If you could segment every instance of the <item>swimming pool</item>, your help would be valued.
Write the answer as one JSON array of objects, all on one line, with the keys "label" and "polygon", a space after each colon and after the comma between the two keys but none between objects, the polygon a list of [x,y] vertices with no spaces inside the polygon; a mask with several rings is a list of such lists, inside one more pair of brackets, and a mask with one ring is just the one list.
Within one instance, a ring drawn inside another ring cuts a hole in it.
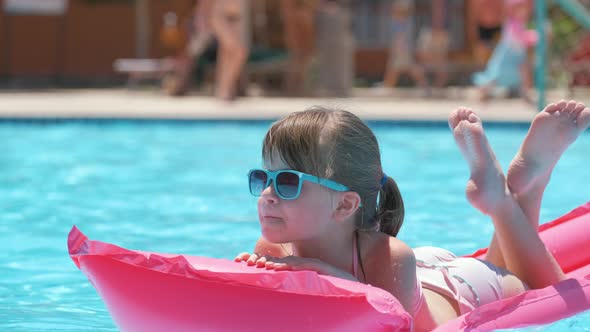
[{"label": "swimming pool", "polygon": [[[152,122],[112,121],[20,122],[0,122],[0,331],[117,331],[104,305],[86,278],[72,263],[66,251],[66,234],[74,223],[91,238],[111,242],[128,248],[229,258],[242,251],[250,250],[259,235],[255,198],[249,195],[246,184],[246,170],[260,165],[260,145],[270,122]],[[406,204],[406,220],[399,237],[412,246],[437,245],[464,255],[487,245],[492,232],[492,223],[468,205],[463,192],[469,171],[445,125],[401,125],[390,123],[370,123],[381,143],[384,169],[399,182]],[[590,200],[589,179],[590,134],[586,133],[572,146],[559,163],[546,193],[541,214],[542,220],[551,220]],[[526,132],[526,128],[493,126],[486,129],[502,166],[506,168]],[[590,313],[586,312],[543,328],[548,331],[579,330],[590,325]]]}]

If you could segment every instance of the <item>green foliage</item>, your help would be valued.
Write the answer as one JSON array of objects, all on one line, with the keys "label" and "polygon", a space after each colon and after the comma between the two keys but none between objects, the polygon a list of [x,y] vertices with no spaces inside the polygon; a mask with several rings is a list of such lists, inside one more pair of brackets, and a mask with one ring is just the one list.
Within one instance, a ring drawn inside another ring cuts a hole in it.
[{"label": "green foliage", "polygon": [[[552,37],[548,43],[549,69],[548,75],[549,81],[549,86],[557,86],[566,87],[571,78],[569,72],[564,69],[570,54],[577,48],[579,42],[587,32],[570,15],[562,10],[559,6],[552,2],[549,2],[549,9],[548,16],[551,26]],[[584,5],[590,5],[590,0],[578,0]]]},{"label": "green foliage", "polygon": [[567,57],[568,53],[574,49],[584,33],[586,33],[582,27],[570,16],[559,8],[559,6],[552,4],[550,7],[549,14],[553,35],[550,45],[550,54],[555,58],[562,58]]}]

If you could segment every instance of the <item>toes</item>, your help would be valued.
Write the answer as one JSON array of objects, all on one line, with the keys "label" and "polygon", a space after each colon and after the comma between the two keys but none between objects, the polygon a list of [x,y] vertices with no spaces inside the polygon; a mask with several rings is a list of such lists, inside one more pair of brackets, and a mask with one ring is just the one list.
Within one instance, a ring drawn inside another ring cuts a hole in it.
[{"label": "toes", "polygon": [[548,105],[545,110],[546,112],[551,113],[564,110],[567,106],[568,105],[568,101],[564,100],[560,100],[559,102]]},{"label": "toes", "polygon": [[471,123],[475,123],[481,120],[479,118],[474,111],[469,108],[461,107],[451,113],[448,120],[450,129],[454,129],[458,126],[460,122],[466,120]]},{"label": "toes", "polygon": [[574,119],[578,119],[577,118],[584,109],[586,109],[585,105],[582,103],[577,103],[573,111],[572,112],[572,117],[573,115]]},{"label": "toes", "polygon": [[471,115],[475,113],[469,108],[465,108],[463,107],[459,109],[458,112],[460,116],[460,120],[468,120]]},{"label": "toes", "polygon": [[567,102],[566,106],[563,110],[563,112],[571,113],[576,107],[578,103],[574,100],[570,100],[572,101]]},{"label": "toes", "polygon": [[[559,109],[561,109],[559,105],[559,103],[551,103],[547,105],[544,110],[545,112],[552,113],[558,110]],[[564,105],[562,106],[565,106],[565,102]]]},{"label": "toes", "polygon": [[461,109],[464,120],[465,119],[470,115],[474,113],[472,109],[468,108],[463,108]]},{"label": "toes", "polygon": [[590,108],[585,108],[580,114],[577,118],[577,121],[576,121],[578,128],[584,130],[590,126]]},{"label": "toes", "polygon": [[454,129],[459,123],[461,121],[466,117],[465,112],[466,112],[466,108],[462,107],[460,107],[453,111],[449,117],[449,125],[451,129]]},{"label": "toes", "polygon": [[587,109],[583,103],[579,103],[574,100],[564,101],[566,100],[562,100],[557,103],[552,103],[546,106],[544,111],[551,114],[558,112],[556,115],[563,114],[567,115],[571,119],[577,122],[580,115],[586,109]]},{"label": "toes", "polygon": [[452,111],[448,119],[448,124],[450,128],[450,129],[454,129],[458,124],[460,120],[459,113],[459,109]]},{"label": "toes", "polygon": [[480,121],[480,119],[477,115],[476,113],[472,112],[468,115],[468,120],[472,123],[476,123]]}]

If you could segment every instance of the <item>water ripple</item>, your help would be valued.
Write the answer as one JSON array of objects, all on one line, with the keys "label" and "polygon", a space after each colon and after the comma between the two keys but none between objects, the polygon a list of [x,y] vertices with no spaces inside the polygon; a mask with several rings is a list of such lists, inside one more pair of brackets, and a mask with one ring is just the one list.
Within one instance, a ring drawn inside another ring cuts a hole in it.
[{"label": "water ripple", "polygon": [[[159,252],[182,253],[232,259],[237,252],[251,250],[260,233],[257,219],[256,198],[249,196],[246,180],[246,170],[261,165],[260,154],[261,144],[267,125],[226,123],[181,125],[122,123],[115,122],[108,125],[94,123],[68,123],[57,125],[20,125],[0,124],[0,254],[0,331],[117,331],[96,291],[67,255],[66,236],[74,223],[92,238],[115,243],[124,247]],[[412,246],[433,245],[447,248],[459,254],[465,254],[487,245],[493,232],[492,223],[470,206],[463,193],[469,171],[447,130],[436,128],[413,128],[377,126],[375,131],[382,145],[383,168],[399,183],[406,205],[406,219],[399,237]],[[580,185],[580,179],[590,179],[590,168],[586,167],[590,141],[586,139],[575,143],[559,163],[548,189],[541,213],[541,220],[551,220],[590,199],[590,187]],[[506,167],[525,134],[524,130],[493,128],[487,132],[501,164]],[[590,316],[584,314],[550,325],[549,331],[577,329],[590,325]]]}]

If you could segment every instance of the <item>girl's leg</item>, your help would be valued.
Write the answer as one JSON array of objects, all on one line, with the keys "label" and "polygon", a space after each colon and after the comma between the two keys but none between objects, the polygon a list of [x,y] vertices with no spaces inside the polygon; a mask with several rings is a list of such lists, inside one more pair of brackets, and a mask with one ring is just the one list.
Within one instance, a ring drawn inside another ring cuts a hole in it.
[{"label": "girl's leg", "polygon": [[[565,150],[590,124],[590,110],[580,103],[560,101],[562,102],[549,104],[545,109],[534,118],[528,133],[520,149],[509,166],[507,174],[507,183],[511,192],[532,226],[537,230],[539,223],[539,215],[543,194],[548,183],[553,169]],[[499,246],[495,234],[490,248]],[[497,255],[497,251],[489,252],[496,256],[494,260],[503,260],[502,255]]]},{"label": "girl's leg", "polygon": [[[448,120],[456,141],[470,166],[471,176],[466,189],[467,197],[471,204],[483,213],[491,217],[495,227],[498,246],[504,259],[505,267],[533,288],[540,288],[545,287],[563,279],[564,275],[551,254],[540,239],[535,227],[529,223],[526,216],[506,186],[505,178],[492,150],[487,141],[480,119],[470,109],[459,109],[452,113]],[[490,261],[495,264],[499,262]]]}]

